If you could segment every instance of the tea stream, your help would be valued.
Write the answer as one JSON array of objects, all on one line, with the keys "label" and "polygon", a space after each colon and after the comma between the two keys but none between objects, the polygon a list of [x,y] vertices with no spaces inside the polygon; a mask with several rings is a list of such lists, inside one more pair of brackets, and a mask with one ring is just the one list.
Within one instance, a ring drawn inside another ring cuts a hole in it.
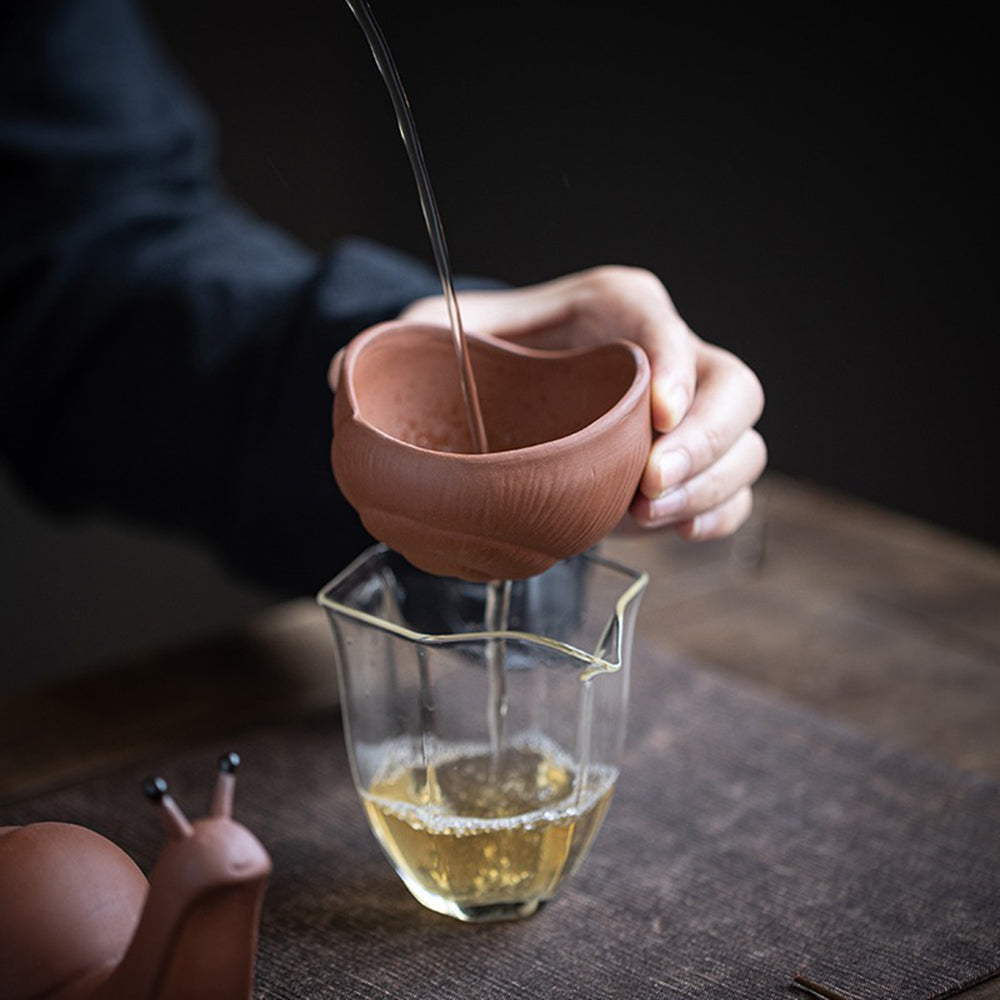
[{"label": "tea stream", "polygon": [[[400,132],[415,179],[423,215],[445,299],[457,358],[463,398],[474,449],[482,455],[490,450],[455,289],[453,274],[442,224],[409,102],[388,45],[367,0],[345,0],[362,30],[392,101]],[[487,719],[490,743],[491,779],[497,778],[507,741],[506,726],[507,708],[505,641],[499,636],[487,644],[487,668],[489,673]],[[576,746],[577,782],[576,794],[578,802],[587,778],[592,699],[591,679],[582,681]],[[495,580],[486,584],[484,626],[487,632],[502,632],[507,630],[512,582]],[[425,701],[433,696],[428,689],[422,692]]]}]

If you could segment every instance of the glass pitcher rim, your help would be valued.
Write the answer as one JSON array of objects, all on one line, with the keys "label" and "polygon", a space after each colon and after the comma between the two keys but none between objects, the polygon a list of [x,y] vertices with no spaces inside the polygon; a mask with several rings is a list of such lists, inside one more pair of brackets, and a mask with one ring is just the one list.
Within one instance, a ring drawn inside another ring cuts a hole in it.
[{"label": "glass pitcher rim", "polygon": [[613,625],[618,624],[614,631],[613,658],[587,652],[572,644],[554,638],[520,630],[485,630],[455,633],[436,633],[416,631],[333,599],[328,594],[363,565],[379,556],[396,553],[383,543],[376,543],[365,550],[318,591],[315,601],[325,610],[342,614],[379,630],[420,645],[439,646],[496,639],[517,640],[543,646],[587,664],[583,679],[598,673],[615,672],[622,667],[624,631],[622,627],[626,610],[644,591],[649,581],[648,572],[637,570],[592,551],[582,553],[575,557],[624,575],[632,581],[617,597],[598,649],[604,645]]}]

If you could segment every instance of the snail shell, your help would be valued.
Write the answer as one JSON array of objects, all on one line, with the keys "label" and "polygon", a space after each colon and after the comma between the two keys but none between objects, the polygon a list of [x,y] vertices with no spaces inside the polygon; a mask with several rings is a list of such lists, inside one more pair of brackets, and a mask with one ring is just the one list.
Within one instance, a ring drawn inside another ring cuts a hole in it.
[{"label": "snail shell", "polygon": [[0,978],[0,998],[48,996],[56,985],[64,991],[52,994],[62,1000],[90,994],[112,972],[127,950],[148,890],[148,881],[133,860],[112,842],[88,828],[69,823],[41,822],[18,827],[0,828]]}]

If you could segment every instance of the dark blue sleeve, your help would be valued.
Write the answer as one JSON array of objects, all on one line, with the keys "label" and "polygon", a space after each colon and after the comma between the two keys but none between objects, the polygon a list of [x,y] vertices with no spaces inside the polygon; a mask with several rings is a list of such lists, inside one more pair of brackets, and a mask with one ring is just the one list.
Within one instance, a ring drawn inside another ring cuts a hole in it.
[{"label": "dark blue sleeve", "polygon": [[101,510],[208,542],[234,571],[286,593],[310,592],[322,584],[368,541],[354,514],[337,492],[330,468],[331,398],[325,371],[334,351],[365,326],[396,315],[407,302],[441,290],[432,270],[388,249],[355,239],[336,245],[327,256],[315,255],[228,198],[215,172],[210,121],[149,36],[131,0],[6,0],[0,20],[0,455],[30,497],[53,512]]}]

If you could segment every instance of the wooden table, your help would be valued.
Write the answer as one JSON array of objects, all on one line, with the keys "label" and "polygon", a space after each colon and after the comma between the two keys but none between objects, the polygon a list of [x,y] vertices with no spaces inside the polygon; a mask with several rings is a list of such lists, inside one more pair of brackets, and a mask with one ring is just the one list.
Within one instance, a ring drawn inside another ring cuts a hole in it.
[{"label": "wooden table", "polygon": [[[761,487],[755,521],[731,541],[696,546],[663,539],[617,538],[606,544],[607,553],[652,574],[639,624],[645,639],[669,645],[901,747],[929,753],[958,768],[1000,776],[1000,552],[927,525],[773,473]],[[0,696],[0,803],[38,793],[216,732],[310,710],[336,699],[331,643],[322,614],[309,599],[279,606],[235,632],[159,650],[35,689]],[[1000,998],[996,980],[961,995]]]}]

